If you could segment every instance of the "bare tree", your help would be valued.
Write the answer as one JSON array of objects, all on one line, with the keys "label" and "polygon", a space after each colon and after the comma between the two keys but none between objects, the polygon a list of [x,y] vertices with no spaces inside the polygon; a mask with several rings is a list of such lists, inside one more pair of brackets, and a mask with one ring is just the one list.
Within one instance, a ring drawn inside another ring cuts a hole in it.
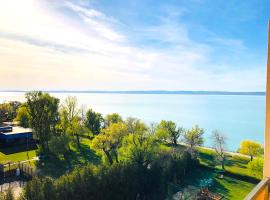
[{"label": "bare tree", "polygon": [[218,161],[221,163],[223,171],[224,169],[225,171],[225,167],[226,157],[227,157],[225,147],[226,149],[226,137],[217,130],[214,130],[212,136],[213,141],[213,145],[215,149],[217,156]]}]

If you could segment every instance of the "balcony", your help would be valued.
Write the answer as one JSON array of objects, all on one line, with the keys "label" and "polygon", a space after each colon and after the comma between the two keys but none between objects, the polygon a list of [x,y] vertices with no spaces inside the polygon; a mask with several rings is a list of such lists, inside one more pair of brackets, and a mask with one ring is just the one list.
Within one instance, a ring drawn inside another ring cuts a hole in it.
[{"label": "balcony", "polygon": [[245,200],[270,200],[270,171],[270,20],[268,24],[269,29],[268,36],[268,51],[267,70],[266,91],[266,114],[265,123],[264,142],[264,165],[263,176],[265,177],[246,197]]},{"label": "balcony", "polygon": [[270,200],[269,192],[269,188],[270,178],[264,178],[248,195],[245,199],[246,200]]}]

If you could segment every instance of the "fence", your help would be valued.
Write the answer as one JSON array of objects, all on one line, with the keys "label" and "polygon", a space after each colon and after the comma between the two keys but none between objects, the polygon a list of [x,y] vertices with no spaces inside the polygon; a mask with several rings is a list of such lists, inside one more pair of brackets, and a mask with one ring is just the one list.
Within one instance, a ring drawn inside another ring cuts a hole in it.
[{"label": "fence", "polygon": [[4,165],[0,165],[0,180],[3,180],[7,178],[20,177],[29,180],[36,176],[36,170],[26,163],[22,163],[18,162],[16,163],[9,163]]}]

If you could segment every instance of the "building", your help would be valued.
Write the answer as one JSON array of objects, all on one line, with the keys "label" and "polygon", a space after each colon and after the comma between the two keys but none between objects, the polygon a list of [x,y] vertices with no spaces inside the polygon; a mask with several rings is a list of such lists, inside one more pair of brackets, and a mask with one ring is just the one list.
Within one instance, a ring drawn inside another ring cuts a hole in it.
[{"label": "building", "polygon": [[0,146],[12,146],[20,144],[26,144],[33,141],[33,137],[32,130],[29,128],[25,128],[17,126],[13,126],[15,127],[8,125],[10,126],[0,126]]}]

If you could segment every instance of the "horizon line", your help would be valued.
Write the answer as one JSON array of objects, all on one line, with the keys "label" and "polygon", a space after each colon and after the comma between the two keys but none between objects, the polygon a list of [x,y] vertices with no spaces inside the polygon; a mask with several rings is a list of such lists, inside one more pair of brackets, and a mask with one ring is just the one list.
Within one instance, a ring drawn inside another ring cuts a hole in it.
[{"label": "horizon line", "polygon": [[224,91],[198,90],[0,90],[0,92],[25,92],[23,93],[34,91],[39,91],[53,93],[98,93],[119,94],[194,94],[194,95],[198,94],[205,95],[265,95],[265,92],[259,91]]}]

